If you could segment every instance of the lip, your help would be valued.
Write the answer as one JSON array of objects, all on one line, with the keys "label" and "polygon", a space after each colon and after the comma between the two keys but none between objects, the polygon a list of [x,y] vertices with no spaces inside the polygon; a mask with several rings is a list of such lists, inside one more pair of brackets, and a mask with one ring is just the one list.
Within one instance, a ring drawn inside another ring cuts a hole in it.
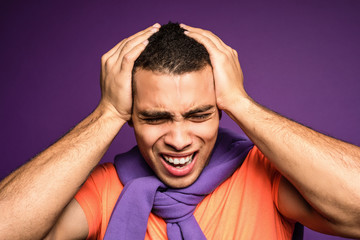
[{"label": "lip", "polygon": [[194,151],[192,152],[179,154],[169,153],[163,153],[159,154],[162,156],[165,155],[171,157],[181,158],[182,157],[186,157],[190,155],[192,155],[198,151]]},{"label": "lip", "polygon": [[[179,154],[161,154],[160,158],[163,165],[166,170],[172,175],[177,177],[181,177],[186,175],[190,173],[194,167],[196,161],[198,156],[197,152],[192,152],[192,153],[177,155]],[[194,154],[194,156],[191,163],[180,169],[172,166],[166,163],[166,161],[164,160],[162,155],[165,155],[171,157],[186,157],[193,154]]]}]

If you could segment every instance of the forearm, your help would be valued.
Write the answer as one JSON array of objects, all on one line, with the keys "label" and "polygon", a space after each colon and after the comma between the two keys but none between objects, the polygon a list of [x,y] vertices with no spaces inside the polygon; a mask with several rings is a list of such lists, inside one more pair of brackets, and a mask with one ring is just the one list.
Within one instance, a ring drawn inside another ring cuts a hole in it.
[{"label": "forearm", "polygon": [[311,205],[331,221],[359,221],[360,215],[360,148],[356,146],[334,139],[314,131],[306,127],[289,120],[261,106],[249,98],[245,98],[232,105],[232,109],[226,111],[238,124],[243,130],[259,148],[274,164],[280,171],[298,190]]},{"label": "forearm", "polygon": [[64,208],[73,197],[81,185],[86,179],[90,172],[97,164],[120,129],[125,122],[118,119],[108,112],[103,111],[104,108],[97,108],[94,112],[85,119],[66,135],[57,142],[33,159],[10,175],[0,183],[0,231],[4,239],[40,239],[53,225],[57,218]]}]

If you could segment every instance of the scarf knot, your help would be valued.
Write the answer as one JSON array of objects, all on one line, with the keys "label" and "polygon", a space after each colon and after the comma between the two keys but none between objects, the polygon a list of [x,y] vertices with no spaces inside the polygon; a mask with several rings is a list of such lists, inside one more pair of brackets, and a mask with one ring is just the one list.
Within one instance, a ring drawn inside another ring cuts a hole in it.
[{"label": "scarf knot", "polygon": [[[155,196],[152,212],[158,216],[162,218],[168,223],[172,223],[182,221],[192,215],[197,205],[204,197],[203,195],[193,195],[184,193],[168,192],[157,192]],[[176,209],[176,211],[173,210]]]}]

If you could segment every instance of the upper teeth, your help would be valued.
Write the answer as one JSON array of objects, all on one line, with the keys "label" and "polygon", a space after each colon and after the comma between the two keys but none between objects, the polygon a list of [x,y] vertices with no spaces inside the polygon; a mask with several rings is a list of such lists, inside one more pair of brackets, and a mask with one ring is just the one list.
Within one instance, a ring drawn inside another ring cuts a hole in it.
[{"label": "upper teeth", "polygon": [[175,164],[173,165],[185,164],[191,161],[193,157],[193,153],[192,155],[190,155],[186,157],[181,157],[181,158],[166,156],[164,155],[165,160],[169,162]]}]

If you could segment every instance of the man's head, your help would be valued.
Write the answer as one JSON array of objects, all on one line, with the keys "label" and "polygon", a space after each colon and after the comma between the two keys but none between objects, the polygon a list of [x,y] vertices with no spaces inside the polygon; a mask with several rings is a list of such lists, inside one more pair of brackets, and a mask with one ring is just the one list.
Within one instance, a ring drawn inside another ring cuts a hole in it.
[{"label": "man's head", "polygon": [[196,180],[206,165],[216,140],[219,123],[219,114],[216,104],[215,92],[211,65],[209,55],[204,46],[185,35],[179,25],[170,23],[164,26],[149,39],[149,44],[136,61],[133,72],[133,94],[134,98],[132,120],[136,138],[140,151],[149,165],[163,182],[169,186],[177,188],[189,186]]},{"label": "man's head", "polygon": [[209,55],[205,47],[200,43],[184,34],[185,30],[175,23],[169,23],[162,26],[159,31],[152,35],[149,39],[149,43],[145,49],[134,63],[133,74],[139,69],[142,69],[167,74],[173,74],[180,75],[186,73],[197,71],[202,69],[207,65],[211,66]]}]

